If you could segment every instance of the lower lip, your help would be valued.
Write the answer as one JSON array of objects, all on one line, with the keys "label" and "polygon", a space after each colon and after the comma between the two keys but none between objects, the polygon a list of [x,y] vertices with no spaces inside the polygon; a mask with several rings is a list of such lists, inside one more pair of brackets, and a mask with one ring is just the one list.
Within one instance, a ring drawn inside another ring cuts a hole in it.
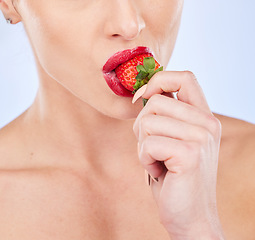
[{"label": "lower lip", "polygon": [[123,86],[120,82],[116,75],[115,71],[108,71],[111,69],[115,69],[118,65],[117,61],[118,62],[125,62],[140,54],[145,53],[150,53],[153,57],[153,54],[149,48],[143,46],[139,46],[132,49],[128,49],[121,52],[118,52],[113,55],[107,62],[102,69],[104,77],[108,85],[115,94],[119,96],[128,97],[133,97],[132,91],[130,91]]},{"label": "lower lip", "polygon": [[116,95],[124,97],[132,97],[134,96],[131,91],[127,90],[120,82],[116,75],[115,71],[111,71],[103,74],[106,81],[108,85]]}]

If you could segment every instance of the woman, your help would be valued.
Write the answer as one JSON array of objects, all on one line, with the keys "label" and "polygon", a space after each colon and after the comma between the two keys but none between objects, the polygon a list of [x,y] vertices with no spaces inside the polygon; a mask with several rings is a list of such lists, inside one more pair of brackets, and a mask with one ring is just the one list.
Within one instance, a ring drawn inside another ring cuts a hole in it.
[{"label": "woman", "polygon": [[[188,71],[162,71],[155,74],[148,83],[135,94],[136,102],[132,104],[132,98],[121,95],[119,82],[115,87],[110,85],[102,70],[109,59],[124,51],[145,47],[153,52],[155,59],[163,66],[167,66],[173,50],[179,27],[183,5],[183,0],[141,1],[129,1],[107,0],[96,1],[80,0],[75,1],[59,0],[43,1],[21,0],[0,0],[0,8],[8,22],[14,24],[22,21],[29,38],[35,56],[40,82],[38,93],[32,106],[15,120],[3,128],[0,133],[1,195],[0,233],[1,239],[57,239],[62,240],[79,239],[149,239],[254,239],[255,233],[253,179],[254,153],[253,146],[255,127],[251,123],[211,113],[204,95],[193,73]],[[144,171],[148,172],[153,180],[146,186],[144,180]],[[144,108],[142,98],[149,99]],[[178,92],[176,100],[172,92]]]}]

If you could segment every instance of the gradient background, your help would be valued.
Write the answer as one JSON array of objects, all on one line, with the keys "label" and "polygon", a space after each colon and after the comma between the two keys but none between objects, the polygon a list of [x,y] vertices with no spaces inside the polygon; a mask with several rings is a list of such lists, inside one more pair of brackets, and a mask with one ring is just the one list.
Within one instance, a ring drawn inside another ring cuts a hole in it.
[{"label": "gradient background", "polygon": [[[255,1],[249,0],[237,1],[239,0],[216,0],[212,1],[206,0],[185,0],[181,26],[175,49],[172,57],[166,70],[190,70],[195,74],[203,89],[212,111],[218,113],[255,123],[255,111],[254,107],[255,99],[255,61],[255,30],[254,26],[255,20]],[[6,24],[4,17],[0,13],[0,128],[15,118],[31,105],[35,96],[38,86],[38,78],[31,48],[24,31],[22,23],[11,25]]]}]

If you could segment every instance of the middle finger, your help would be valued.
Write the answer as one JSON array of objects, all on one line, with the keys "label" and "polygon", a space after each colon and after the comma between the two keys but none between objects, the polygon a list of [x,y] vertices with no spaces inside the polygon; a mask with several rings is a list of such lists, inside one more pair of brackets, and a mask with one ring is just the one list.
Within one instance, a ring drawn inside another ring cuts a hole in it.
[{"label": "middle finger", "polygon": [[191,141],[195,141],[201,143],[203,143],[212,138],[212,136],[209,131],[202,127],[184,122],[179,120],[163,116],[151,114],[145,114],[141,119],[139,123],[139,135],[138,140],[140,144],[142,143],[147,136],[153,135],[169,137],[180,140]]},{"label": "middle finger", "polygon": [[144,115],[149,114],[159,115],[172,118],[178,120],[191,124],[202,127],[208,130],[214,135],[215,118],[214,116],[203,111],[193,106],[173,98],[168,97],[160,94],[155,94],[150,98],[145,106],[141,111],[137,117],[133,125],[133,130],[138,140],[139,128],[139,123],[141,119]]}]

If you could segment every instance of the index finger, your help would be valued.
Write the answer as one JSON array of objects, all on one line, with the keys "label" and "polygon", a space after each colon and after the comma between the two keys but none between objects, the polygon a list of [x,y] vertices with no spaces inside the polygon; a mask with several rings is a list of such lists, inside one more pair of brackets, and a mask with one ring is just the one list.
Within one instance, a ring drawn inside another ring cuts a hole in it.
[{"label": "index finger", "polygon": [[164,92],[178,92],[177,94],[178,100],[194,106],[200,109],[211,113],[209,106],[207,102],[204,94],[195,76],[192,72],[188,71],[161,71],[154,75],[150,80],[147,85],[147,87],[142,97],[148,100],[152,95],[156,94],[160,94]]}]

